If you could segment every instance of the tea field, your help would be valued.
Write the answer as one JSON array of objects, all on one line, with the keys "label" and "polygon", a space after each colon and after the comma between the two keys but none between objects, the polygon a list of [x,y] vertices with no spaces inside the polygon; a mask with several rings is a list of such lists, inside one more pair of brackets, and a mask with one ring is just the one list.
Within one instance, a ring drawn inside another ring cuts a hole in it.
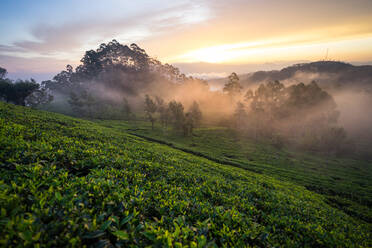
[{"label": "tea field", "polygon": [[[200,154],[185,151],[130,134],[129,125],[124,123],[93,122],[8,104],[0,103],[0,245],[4,247],[26,246],[43,247],[80,246],[95,247],[300,247],[372,247],[371,224],[361,218],[349,214],[332,204],[326,195],[310,191],[295,180],[281,180],[267,169],[260,171],[248,170],[242,162],[241,167],[218,160],[222,150],[216,150],[215,154],[207,153],[211,146],[200,149]],[[370,190],[364,189],[358,199],[369,199]],[[361,208],[370,209],[367,205],[360,204]]]},{"label": "tea field", "polygon": [[276,178],[283,181],[290,181],[303,186],[310,190],[326,196],[328,203],[333,206],[342,210],[347,214],[372,224],[372,161],[364,160],[356,156],[345,155],[340,156],[305,153],[295,149],[283,148],[279,149],[268,142],[262,143],[242,137],[234,131],[221,127],[197,128],[192,137],[185,137],[180,133],[175,132],[169,129],[165,132],[159,125],[152,131],[150,123],[144,122],[102,121],[96,121],[102,125],[134,134],[190,153],[199,155],[220,163],[226,164]]}]

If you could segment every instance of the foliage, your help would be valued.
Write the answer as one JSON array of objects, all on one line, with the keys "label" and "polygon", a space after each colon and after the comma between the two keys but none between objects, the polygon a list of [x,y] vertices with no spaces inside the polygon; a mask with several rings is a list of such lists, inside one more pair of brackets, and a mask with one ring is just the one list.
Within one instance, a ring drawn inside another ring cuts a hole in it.
[{"label": "foliage", "polygon": [[132,111],[131,107],[127,99],[125,97],[123,98],[122,109],[124,117],[124,119],[129,120],[133,119],[135,117],[133,112]]},{"label": "foliage", "polygon": [[7,74],[7,70],[4,68],[0,67],[0,80],[5,78],[6,74]]},{"label": "foliage", "polygon": [[185,120],[184,108],[181,102],[179,102],[172,100],[174,101],[170,101],[168,105],[169,111],[170,109],[172,123],[175,130],[182,130]]},{"label": "foliage", "polygon": [[236,96],[236,95],[240,94],[240,93],[243,88],[239,82],[239,79],[238,75],[234,72],[230,74],[228,78],[228,82],[224,85],[223,91],[225,92],[232,97]]},{"label": "foliage", "polygon": [[[153,141],[168,145],[186,152],[207,158],[216,162],[241,168],[285,181],[289,181],[303,186],[312,191],[322,194],[327,198],[327,202],[333,206],[356,218],[372,223],[372,211],[371,207],[372,191],[372,185],[369,179],[372,175],[371,161],[363,159],[359,153],[351,156],[347,153],[334,155],[309,152],[304,152],[296,148],[282,144],[287,141],[278,135],[268,139],[250,139],[231,129],[218,127],[201,128],[194,130],[195,135],[188,137],[183,136],[176,132],[164,132],[158,129],[150,130],[149,123],[137,122],[135,128],[132,124],[125,122],[105,121],[106,125],[123,131],[127,130],[135,134]],[[315,136],[308,135],[309,140]]]},{"label": "foliage", "polygon": [[200,126],[201,121],[203,116],[198,103],[195,101],[194,101],[191,106],[189,110],[189,112],[191,116],[193,124],[196,127]]},{"label": "foliage", "polygon": [[247,120],[247,124],[248,133],[254,134],[255,137],[259,136],[276,137],[279,135],[287,137],[288,140],[300,141],[309,135],[312,136],[312,143],[308,138],[306,144],[309,149],[316,149],[326,151],[339,152],[338,146],[334,144],[341,141],[341,144],[347,142],[346,135],[342,135],[338,132],[346,133],[341,128],[336,126],[339,115],[336,104],[332,96],[322,89],[313,81],[307,85],[301,83],[287,87],[278,81],[262,84],[254,91],[248,90],[245,96],[245,100],[250,104],[250,120]]},{"label": "foliage", "polygon": [[[99,118],[109,111],[115,112],[114,118],[121,119],[122,111],[118,108],[112,107],[116,105],[121,105],[122,97],[135,96],[139,96],[145,93],[147,88],[156,81],[158,88],[160,84],[166,88],[175,87],[180,83],[194,79],[187,77],[176,68],[168,64],[163,64],[159,61],[149,56],[144,50],[134,43],[129,46],[121,44],[114,39],[110,42],[101,44],[98,49],[87,51],[81,60],[81,64],[74,70],[71,65],[67,65],[65,70],[56,75],[52,80],[43,81],[43,85],[54,94],[64,95],[75,112],[75,115],[82,117],[92,117]],[[78,100],[75,98],[83,98],[88,95],[93,100],[86,102],[86,99]],[[88,110],[92,107],[94,111]]]},{"label": "foliage", "polygon": [[154,115],[157,109],[157,106],[153,99],[150,98],[149,95],[146,95],[145,98],[145,108],[144,108],[146,115],[147,119],[152,123],[152,129],[154,126],[154,122],[156,121],[156,117],[155,119]]},{"label": "foliage", "polygon": [[236,128],[239,128],[237,129],[244,127],[246,118],[247,118],[247,115],[244,104],[240,102],[238,102],[236,108],[234,112],[235,124]]},{"label": "foliage", "polygon": [[53,100],[52,96],[44,89],[40,89],[40,85],[36,83],[34,79],[28,80],[17,80],[15,83],[8,79],[0,79],[0,97],[4,99],[6,102],[10,102],[18,105],[27,106],[25,105],[32,106],[36,106],[42,104],[48,103]]},{"label": "foliage", "polygon": [[0,103],[0,177],[0,241],[2,246],[45,246],[50,247],[73,246],[114,246],[135,247],[157,246],[172,247],[244,247],[249,246],[270,247],[277,246],[336,247],[371,246],[370,226],[354,219],[325,203],[325,198],[293,184],[283,182],[242,169],[220,164],[133,136],[114,128],[106,128],[97,124],[56,114]]}]

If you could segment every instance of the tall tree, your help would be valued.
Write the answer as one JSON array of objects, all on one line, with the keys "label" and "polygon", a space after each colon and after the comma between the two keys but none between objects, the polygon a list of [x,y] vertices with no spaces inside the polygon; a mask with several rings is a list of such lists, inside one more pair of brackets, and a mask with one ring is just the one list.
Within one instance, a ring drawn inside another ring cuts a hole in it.
[{"label": "tall tree", "polygon": [[237,104],[236,108],[234,112],[235,124],[237,128],[242,128],[244,125],[245,121],[247,117],[247,115],[244,104],[239,101]]},{"label": "tall tree", "polygon": [[195,127],[199,126],[202,119],[202,113],[198,104],[196,101],[194,101],[189,110],[190,116],[193,122],[193,124]]},{"label": "tall tree", "polygon": [[156,119],[154,115],[157,109],[156,103],[154,101],[150,96],[146,94],[145,99],[145,108],[144,108],[146,115],[147,119],[151,122],[152,126],[152,131],[154,128],[154,124],[156,120]]},{"label": "tall tree", "polygon": [[38,89],[37,89],[28,96],[26,97],[25,101],[27,106],[36,107],[50,103],[53,99],[54,98],[46,88],[40,88]]},{"label": "tall tree", "polygon": [[165,103],[163,99],[157,96],[156,95],[155,101],[156,99],[157,109],[158,113],[159,111],[159,116],[161,124],[164,131],[168,126],[168,124],[170,120],[170,112],[169,108]]},{"label": "tall tree", "polygon": [[127,99],[124,96],[123,101],[122,105],[123,103],[122,109],[124,116],[125,119],[129,120],[131,119],[133,114],[129,103]]},{"label": "tall tree", "polygon": [[184,120],[185,122],[184,108],[182,104],[183,103],[177,102],[173,100],[174,101],[169,102],[168,106],[172,117],[172,120],[174,128],[179,130],[183,128]]},{"label": "tall tree", "polygon": [[10,94],[8,99],[15,104],[25,106],[26,104],[26,98],[30,95],[35,91],[39,89],[40,85],[36,83],[37,82],[33,79],[29,80],[19,80],[12,84],[12,89],[10,90]]},{"label": "tall tree", "polygon": [[224,85],[223,91],[229,95],[229,96],[233,97],[239,94],[240,94],[241,91],[243,87],[241,85],[239,81],[239,79],[238,75],[234,72],[230,74],[228,78],[228,82]]},{"label": "tall tree", "polygon": [[7,70],[4,68],[0,67],[0,80],[5,78],[6,74],[7,74]]}]

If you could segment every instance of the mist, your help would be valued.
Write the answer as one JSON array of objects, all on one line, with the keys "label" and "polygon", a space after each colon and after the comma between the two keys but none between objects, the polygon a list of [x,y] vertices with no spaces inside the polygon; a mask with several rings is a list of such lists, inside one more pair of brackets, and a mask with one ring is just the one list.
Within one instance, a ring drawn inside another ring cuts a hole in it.
[{"label": "mist", "polygon": [[209,81],[183,74],[178,68],[168,64],[164,64],[146,54],[145,50],[134,44],[126,46],[114,40],[107,44],[101,44],[97,50],[88,51],[82,59],[82,64],[74,69],[70,66],[50,80],[41,83],[54,94],[54,102],[44,107],[45,109],[85,118],[96,119],[151,120],[152,124],[157,121],[174,123],[174,130],[182,130],[186,124],[193,126],[192,120],[188,120],[192,106],[201,110],[202,118],[198,125],[207,126],[222,126],[240,133],[241,137],[269,142],[278,147],[292,146],[315,151],[330,151],[338,153],[356,149],[369,151],[368,145],[372,139],[372,112],[370,108],[372,101],[371,92],[371,83],[372,76],[370,68],[365,66],[357,67],[345,63],[324,61],[295,65],[275,71],[261,71],[240,75],[232,72],[228,78]]}]

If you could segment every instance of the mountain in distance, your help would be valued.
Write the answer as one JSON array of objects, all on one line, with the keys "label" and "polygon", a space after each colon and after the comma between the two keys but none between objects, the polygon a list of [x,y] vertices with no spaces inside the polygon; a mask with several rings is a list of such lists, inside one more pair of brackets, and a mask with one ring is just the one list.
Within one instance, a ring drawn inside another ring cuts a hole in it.
[{"label": "mountain in distance", "polygon": [[[280,70],[260,71],[244,74],[239,74],[240,82],[245,88],[254,87],[261,83],[278,80],[286,84],[291,84],[303,82],[304,83],[308,83],[314,80],[323,88],[331,91],[341,89],[354,89],[358,91],[362,89],[372,93],[372,65],[362,65],[358,66],[343,62],[331,61],[318,61],[316,62],[296,64],[291,66],[286,67]],[[215,88],[222,88],[227,81],[226,77],[225,78],[215,79],[208,80],[208,83]]]}]

